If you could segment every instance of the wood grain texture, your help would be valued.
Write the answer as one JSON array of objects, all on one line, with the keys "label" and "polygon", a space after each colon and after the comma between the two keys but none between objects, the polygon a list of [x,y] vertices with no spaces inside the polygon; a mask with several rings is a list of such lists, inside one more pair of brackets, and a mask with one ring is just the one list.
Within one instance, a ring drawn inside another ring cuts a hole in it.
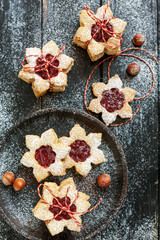
[{"label": "wood grain texture", "polygon": [[13,0],[15,1],[6,0],[2,0],[0,3],[0,16],[1,20],[0,31],[0,53],[1,63],[0,67],[1,77],[0,75],[1,83],[1,93],[0,97],[1,107],[0,109],[1,113],[0,117],[1,127],[1,133],[5,132],[8,128],[18,120],[28,114],[35,110],[40,108],[40,100],[37,101],[32,92],[31,86],[27,84],[18,78],[18,73],[21,68],[21,62],[25,55],[25,48],[37,46],[41,44],[41,7],[38,1],[33,2],[29,5],[27,1]]},{"label": "wood grain texture", "polygon": [[[24,0],[0,0],[0,23],[1,51],[0,56],[2,60],[1,69],[1,128],[2,134],[14,123],[27,114],[30,113],[36,109],[55,106],[62,107],[72,107],[84,109],[83,100],[83,95],[85,82],[90,72],[97,63],[92,64],[86,52],[73,44],[73,37],[79,25],[78,13],[83,7],[84,3],[88,5],[94,12],[100,5],[99,1],[62,0],[56,1],[49,0],[43,1],[33,1],[29,2]],[[129,179],[128,192],[122,207],[117,215],[108,228],[93,238],[95,240],[136,240],[143,239],[147,240],[158,239],[157,231],[158,225],[157,219],[158,211],[158,184],[158,96],[158,68],[146,54],[141,53],[139,56],[143,56],[152,66],[156,75],[156,83],[153,93],[145,100],[141,101],[141,107],[139,112],[132,122],[118,128],[112,128],[112,130],[121,143],[126,155],[128,166]],[[75,64],[68,76],[68,86],[64,93],[49,93],[40,100],[36,100],[32,92],[31,87],[17,77],[21,64],[21,60],[24,56],[24,51],[26,47],[35,46],[39,47],[51,39],[55,40],[59,47],[66,43],[65,53],[75,59]],[[160,32],[160,26],[157,21],[157,13],[160,8],[157,0],[122,0],[112,0],[111,7],[115,17],[119,17],[129,22],[124,35],[125,40],[122,47],[123,49],[129,46],[133,46],[131,40],[134,35],[138,32],[144,33],[147,39],[143,47],[158,56],[158,46],[157,37],[158,27]],[[130,58],[119,57],[113,64],[111,68],[111,75],[118,73],[125,85],[129,86],[137,90],[140,95],[144,94],[150,88],[151,82],[151,75],[147,68],[141,63],[141,72],[136,78],[130,78],[125,72],[127,65],[134,60]],[[0,226],[0,239],[7,240],[25,240],[14,231],[1,219]],[[96,72],[89,86],[88,99],[93,97],[91,90],[91,83],[99,81],[101,69]],[[104,63],[103,70],[103,81],[107,82],[106,66]],[[46,8],[42,9],[43,2],[46,2]],[[131,105],[136,109],[138,102]],[[106,2],[102,0],[102,5]]]}]

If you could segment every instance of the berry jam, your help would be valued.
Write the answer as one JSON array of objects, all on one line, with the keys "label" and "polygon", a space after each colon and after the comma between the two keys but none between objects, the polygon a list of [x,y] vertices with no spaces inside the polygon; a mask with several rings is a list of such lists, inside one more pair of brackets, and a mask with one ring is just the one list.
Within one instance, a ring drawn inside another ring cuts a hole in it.
[{"label": "berry jam", "polygon": [[[106,30],[110,31],[110,34],[107,34],[107,32],[103,31],[104,37],[104,39],[103,40],[102,32],[102,28],[99,29],[99,25],[98,24],[94,24],[91,29],[91,34],[94,39],[95,41],[100,42],[104,42],[104,40],[105,38],[106,43],[108,40],[111,36],[112,35],[109,35],[113,33],[113,26],[109,23],[107,23],[105,27]],[[94,33],[96,35],[93,37]],[[104,23],[106,22],[105,20]],[[97,31],[98,29],[98,33]]]},{"label": "berry jam", "polygon": [[69,156],[76,162],[84,162],[90,155],[90,147],[85,141],[81,140],[75,140],[70,146],[71,148],[71,152],[70,150]]},{"label": "berry jam", "polygon": [[44,146],[44,145],[42,146],[38,149],[36,149],[35,154],[35,158],[40,165],[44,167],[48,167],[55,162],[56,153],[53,151],[51,146],[48,145]]},{"label": "berry jam", "polygon": [[119,110],[123,107],[124,99],[124,95],[123,93],[119,91],[120,90],[116,88],[112,88],[112,89],[104,91],[102,94],[102,98],[100,102],[101,105],[109,112],[113,112],[117,110]]},{"label": "berry jam", "polygon": [[[45,70],[37,71],[38,70],[43,69],[47,64],[48,63],[43,60],[44,59],[39,58],[36,60],[36,64],[37,64],[35,68],[36,72],[36,74],[37,74],[43,78],[44,79],[48,79],[48,76],[46,71]],[[58,75],[58,69],[57,69],[50,65],[49,64],[47,68],[49,73],[50,78],[55,77]],[[53,55],[49,54],[47,54],[45,58],[48,61],[51,61],[54,57]],[[59,66],[59,60],[55,59],[51,64],[57,67]],[[44,66],[43,64],[45,64]],[[43,66],[41,66],[42,64]]]},{"label": "berry jam", "polygon": [[[63,207],[69,206],[71,202],[70,198],[68,197],[67,196],[65,200],[65,197],[61,198],[57,197],[58,201],[54,198],[53,200],[53,204],[56,205],[60,206],[61,205],[57,202],[59,201]],[[72,219],[71,218],[70,214],[68,214],[68,212],[64,210],[63,210],[61,214],[54,219],[58,221],[65,219],[66,220]],[[62,210],[58,207],[52,206],[51,205],[49,209],[53,214],[55,216]],[[74,212],[76,212],[76,206],[77,205],[73,204],[69,207],[69,211]]]}]

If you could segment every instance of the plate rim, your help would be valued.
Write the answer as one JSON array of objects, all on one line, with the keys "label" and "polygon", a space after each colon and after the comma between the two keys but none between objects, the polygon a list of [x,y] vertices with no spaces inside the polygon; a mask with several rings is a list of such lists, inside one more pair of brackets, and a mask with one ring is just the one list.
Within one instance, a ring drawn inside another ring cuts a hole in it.
[{"label": "plate rim", "polygon": [[[128,184],[128,170],[126,158],[122,147],[119,141],[110,129],[101,121],[95,117],[87,113],[82,110],[74,109],[76,108],[60,107],[49,107],[51,108],[46,108],[35,111],[22,118],[14,124],[5,132],[4,132],[0,138],[0,143],[12,132],[14,128],[18,127],[26,121],[42,115],[48,112],[67,112],[75,115],[78,114],[87,118],[99,125],[103,128],[105,128],[110,136],[116,144],[116,145],[118,149],[121,153],[123,161],[123,167],[126,173],[123,177],[123,183],[122,192],[120,200],[120,202],[114,213],[110,216],[108,220],[98,228],[91,233],[90,233],[83,239],[88,239],[96,235],[100,232],[104,230],[114,218],[120,209],[124,201],[126,195]],[[26,232],[19,229],[17,225],[13,225],[12,222],[7,216],[3,210],[1,204],[1,200],[0,202],[0,212],[2,217],[10,227],[23,236],[28,239],[33,239],[32,236],[28,236]]]}]

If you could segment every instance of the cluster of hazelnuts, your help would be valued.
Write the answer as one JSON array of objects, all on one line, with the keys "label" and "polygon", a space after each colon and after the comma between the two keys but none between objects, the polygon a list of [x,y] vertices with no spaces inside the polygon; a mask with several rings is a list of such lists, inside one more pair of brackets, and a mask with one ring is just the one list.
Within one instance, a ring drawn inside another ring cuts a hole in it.
[{"label": "cluster of hazelnuts", "polygon": [[[135,63],[131,63],[127,68],[127,73],[132,76],[133,76],[137,75],[140,71],[140,67],[139,64]],[[138,47],[142,46],[145,41],[145,37],[144,35],[139,33],[140,34],[136,34],[133,39],[133,44]]]},{"label": "cluster of hazelnuts", "polygon": [[23,189],[25,185],[25,180],[22,178],[16,178],[16,180],[13,172],[5,172],[2,177],[2,181],[5,186],[8,186],[12,184],[13,182],[13,188],[16,190],[14,191],[19,191]]},{"label": "cluster of hazelnuts", "polygon": [[[13,188],[16,190],[14,191],[19,191],[23,189],[25,185],[25,180],[22,178],[16,178],[16,180],[13,172],[5,172],[2,177],[2,181],[5,186],[8,186],[12,184],[13,182]],[[99,187],[103,188],[107,188],[110,185],[111,181],[110,175],[106,174],[102,174],[97,178],[97,182],[99,186]]]}]

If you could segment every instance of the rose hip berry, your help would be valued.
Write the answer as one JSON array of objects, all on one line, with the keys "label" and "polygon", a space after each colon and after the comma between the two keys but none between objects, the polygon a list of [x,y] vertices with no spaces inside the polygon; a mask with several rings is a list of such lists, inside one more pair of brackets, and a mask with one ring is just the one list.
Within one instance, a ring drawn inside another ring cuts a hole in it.
[{"label": "rose hip berry", "polygon": [[100,177],[97,178],[97,182],[99,186],[99,187],[104,188],[106,188],[110,185],[111,181],[110,175],[106,174],[102,174],[98,176]]},{"label": "rose hip berry", "polygon": [[133,39],[133,44],[136,46],[142,46],[145,41],[145,36],[142,34],[136,34]]},{"label": "rose hip berry", "polygon": [[132,76],[134,76],[138,74],[140,72],[140,68],[139,64],[135,63],[131,63],[127,68],[127,73]]}]

